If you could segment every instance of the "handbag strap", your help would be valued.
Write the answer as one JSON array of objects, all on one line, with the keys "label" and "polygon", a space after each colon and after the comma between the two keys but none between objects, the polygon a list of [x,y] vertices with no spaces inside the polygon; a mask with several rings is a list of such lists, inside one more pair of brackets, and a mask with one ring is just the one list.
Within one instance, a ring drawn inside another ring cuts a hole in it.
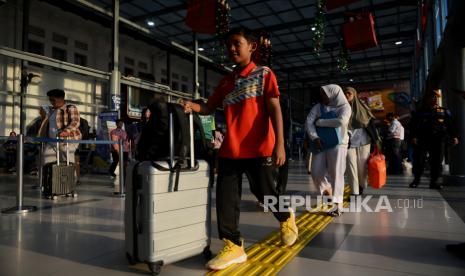
[{"label": "handbag strap", "polygon": [[375,143],[374,148],[372,155],[377,155],[382,154],[382,153],[377,143]]}]

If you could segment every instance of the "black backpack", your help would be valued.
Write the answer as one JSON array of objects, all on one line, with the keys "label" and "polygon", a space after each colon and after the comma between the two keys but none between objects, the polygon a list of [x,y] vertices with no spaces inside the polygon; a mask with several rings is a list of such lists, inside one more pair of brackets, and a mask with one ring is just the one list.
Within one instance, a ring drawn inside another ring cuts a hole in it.
[{"label": "black backpack", "polygon": [[[174,137],[174,151],[175,159],[180,160],[184,160],[190,155],[189,119],[188,114],[185,114],[182,106],[173,103],[159,102],[155,102],[148,107],[151,112],[150,118],[141,131],[140,139],[137,145],[137,159],[141,161],[148,160],[152,161],[159,160],[166,160],[169,155],[169,114],[171,110],[173,115]],[[196,159],[206,158],[207,148],[202,124],[199,116],[194,113],[194,131],[200,131],[201,141],[196,143],[194,148]]]},{"label": "black backpack", "polygon": [[81,117],[80,116],[80,120],[79,129],[82,135],[82,140],[88,140],[89,138],[90,131],[90,127],[88,121],[85,119]]}]

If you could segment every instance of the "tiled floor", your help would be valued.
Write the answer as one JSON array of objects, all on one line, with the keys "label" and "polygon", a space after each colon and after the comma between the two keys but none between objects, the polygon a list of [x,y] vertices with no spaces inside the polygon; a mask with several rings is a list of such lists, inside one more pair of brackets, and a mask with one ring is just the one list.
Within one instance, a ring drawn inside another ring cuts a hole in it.
[{"label": "tiled floor", "polygon": [[[313,240],[281,271],[280,275],[397,275],[465,275],[465,262],[445,251],[445,244],[465,241],[465,223],[444,199],[443,194],[449,193],[453,205],[464,206],[465,198],[465,188],[451,187],[442,192],[421,188],[413,190],[406,188],[409,177],[390,177],[387,186],[380,190],[367,189],[366,194],[373,196],[366,204],[375,210],[379,198],[386,196],[392,208],[392,212],[383,211],[376,213],[347,213],[336,219]],[[38,191],[31,188],[38,182],[36,178],[26,176],[24,205],[38,205],[39,211],[23,215],[0,215],[0,276],[19,275],[143,275],[147,273],[144,265],[129,267],[125,258],[124,241],[124,199],[112,197],[113,185],[106,176],[93,175],[83,177],[83,184],[78,187],[79,196],[74,199],[60,199],[56,202],[42,199]],[[260,212],[257,208],[253,197],[245,183],[243,191],[241,230],[248,245],[261,239],[279,226],[272,215]],[[161,275],[203,275],[206,271],[203,267],[205,261],[200,256],[163,267]],[[291,167],[288,189],[292,192],[299,192],[303,194],[314,193],[315,189],[311,184],[310,177],[298,163],[294,163]],[[0,175],[0,209],[15,205],[15,176]],[[215,253],[221,248],[221,242],[214,238],[212,248]],[[218,236],[213,224],[213,237]],[[212,214],[214,223],[216,214],[213,207]],[[411,208],[421,203],[423,208]],[[401,208],[409,204],[409,208]]]}]

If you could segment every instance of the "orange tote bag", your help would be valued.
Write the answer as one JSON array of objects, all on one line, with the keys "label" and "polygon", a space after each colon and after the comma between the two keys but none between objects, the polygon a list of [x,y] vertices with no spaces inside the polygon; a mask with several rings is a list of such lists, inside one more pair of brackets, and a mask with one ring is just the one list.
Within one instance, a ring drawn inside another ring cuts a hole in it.
[{"label": "orange tote bag", "polygon": [[386,167],[385,156],[379,151],[378,146],[375,146],[375,150],[371,154],[368,161],[368,181],[371,187],[378,189],[383,187],[386,183]]}]

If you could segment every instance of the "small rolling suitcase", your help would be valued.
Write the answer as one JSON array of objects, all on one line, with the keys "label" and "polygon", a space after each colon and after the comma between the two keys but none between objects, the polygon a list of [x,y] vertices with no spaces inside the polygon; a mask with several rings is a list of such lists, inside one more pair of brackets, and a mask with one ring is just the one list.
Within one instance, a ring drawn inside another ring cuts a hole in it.
[{"label": "small rolling suitcase", "polygon": [[[201,160],[194,160],[193,133],[193,115],[189,114],[190,158],[174,160],[173,125],[173,114],[171,110],[169,119],[170,131],[170,159],[159,161],[145,161],[128,164],[126,176],[125,225],[126,255],[130,264],[145,262],[154,276],[160,272],[162,265],[174,262],[197,255],[202,254],[207,258],[211,258],[210,243],[210,200],[210,175],[208,162]],[[188,165],[181,165],[182,161],[188,161]]]},{"label": "small rolling suitcase", "polygon": [[44,196],[48,198],[55,199],[59,196],[69,196],[76,197],[75,188],[76,185],[75,180],[75,169],[74,164],[69,162],[69,154],[68,143],[66,143],[66,150],[67,158],[66,162],[60,162],[59,143],[56,143],[57,149],[57,162],[51,162],[44,165],[43,170],[43,192]]}]

